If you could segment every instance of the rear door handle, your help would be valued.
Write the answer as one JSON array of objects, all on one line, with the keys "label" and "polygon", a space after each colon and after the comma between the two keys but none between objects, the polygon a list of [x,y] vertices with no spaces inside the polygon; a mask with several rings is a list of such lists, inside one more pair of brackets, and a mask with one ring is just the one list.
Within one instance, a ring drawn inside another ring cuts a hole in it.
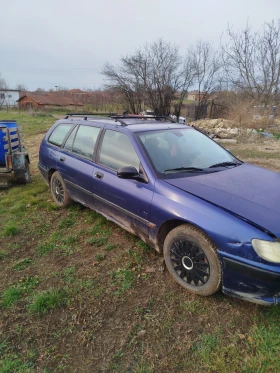
[{"label": "rear door handle", "polygon": [[96,172],[95,175],[95,177],[101,180],[102,178],[103,180],[104,174],[100,172]]},{"label": "rear door handle", "polygon": [[61,157],[60,160],[61,161],[63,162],[67,159],[65,157]]}]

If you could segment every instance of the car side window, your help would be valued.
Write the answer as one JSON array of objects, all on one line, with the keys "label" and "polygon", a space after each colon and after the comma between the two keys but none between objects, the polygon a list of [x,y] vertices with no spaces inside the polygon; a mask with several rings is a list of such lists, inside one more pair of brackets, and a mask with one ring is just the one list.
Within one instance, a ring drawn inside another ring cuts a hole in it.
[{"label": "car side window", "polygon": [[101,148],[100,157],[100,161],[99,163],[114,170],[117,170],[121,167],[130,166],[134,166],[139,172],[140,161],[134,148],[128,136],[125,134],[117,132],[118,131],[107,130],[104,136]]},{"label": "car side window", "polygon": [[70,131],[73,127],[73,124],[61,124],[57,126],[51,134],[48,140],[51,143],[58,146],[61,146],[66,136]]},{"label": "car side window", "polygon": [[[72,142],[74,140],[72,147],[72,152],[87,158],[92,159],[93,153],[97,138],[101,129],[102,128],[96,127],[86,126],[80,125],[77,131],[76,135],[76,137],[74,133],[75,139],[73,138],[72,137]],[[71,140],[72,134],[71,134],[67,141],[65,145],[70,148],[71,146]]]}]

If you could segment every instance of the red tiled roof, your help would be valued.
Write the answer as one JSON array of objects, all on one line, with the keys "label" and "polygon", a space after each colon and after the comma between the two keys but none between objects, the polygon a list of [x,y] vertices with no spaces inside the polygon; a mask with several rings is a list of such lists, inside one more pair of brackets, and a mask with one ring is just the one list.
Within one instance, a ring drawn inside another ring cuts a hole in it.
[{"label": "red tiled roof", "polygon": [[77,88],[69,90],[66,92],[73,93],[85,93],[85,92],[79,89],[75,89]]},{"label": "red tiled roof", "polygon": [[67,97],[59,96],[55,94],[44,94],[40,95],[32,94],[25,94],[24,96],[20,97],[18,101],[20,102],[24,97],[30,98],[31,99],[40,105],[44,105],[65,106],[72,105],[79,106],[83,106],[83,104],[79,102],[77,102],[70,97]]}]

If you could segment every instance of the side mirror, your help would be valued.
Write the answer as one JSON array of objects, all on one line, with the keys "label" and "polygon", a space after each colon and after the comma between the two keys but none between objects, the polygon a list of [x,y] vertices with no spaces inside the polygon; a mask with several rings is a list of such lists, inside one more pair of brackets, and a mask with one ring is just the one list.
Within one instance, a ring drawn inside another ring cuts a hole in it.
[{"label": "side mirror", "polygon": [[128,179],[138,178],[140,176],[138,172],[135,167],[129,166],[125,166],[127,167],[122,167],[117,170],[117,175],[119,178]]}]

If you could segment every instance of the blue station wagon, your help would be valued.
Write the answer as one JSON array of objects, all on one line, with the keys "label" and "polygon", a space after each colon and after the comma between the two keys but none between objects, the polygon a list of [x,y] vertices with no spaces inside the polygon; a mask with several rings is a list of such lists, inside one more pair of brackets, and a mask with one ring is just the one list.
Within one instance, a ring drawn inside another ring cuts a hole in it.
[{"label": "blue station wagon", "polygon": [[163,253],[167,269],[178,284],[193,293],[204,296],[212,295],[220,289],[226,294],[261,304],[276,304],[280,302],[280,174],[242,162],[221,146],[194,128],[174,123],[167,118],[124,117],[100,118],[88,115],[67,115],[64,119],[57,121],[47,133],[40,146],[39,168],[44,179],[50,187],[53,198],[57,205],[65,207],[73,200],[93,209],[139,237],[159,252]]}]

